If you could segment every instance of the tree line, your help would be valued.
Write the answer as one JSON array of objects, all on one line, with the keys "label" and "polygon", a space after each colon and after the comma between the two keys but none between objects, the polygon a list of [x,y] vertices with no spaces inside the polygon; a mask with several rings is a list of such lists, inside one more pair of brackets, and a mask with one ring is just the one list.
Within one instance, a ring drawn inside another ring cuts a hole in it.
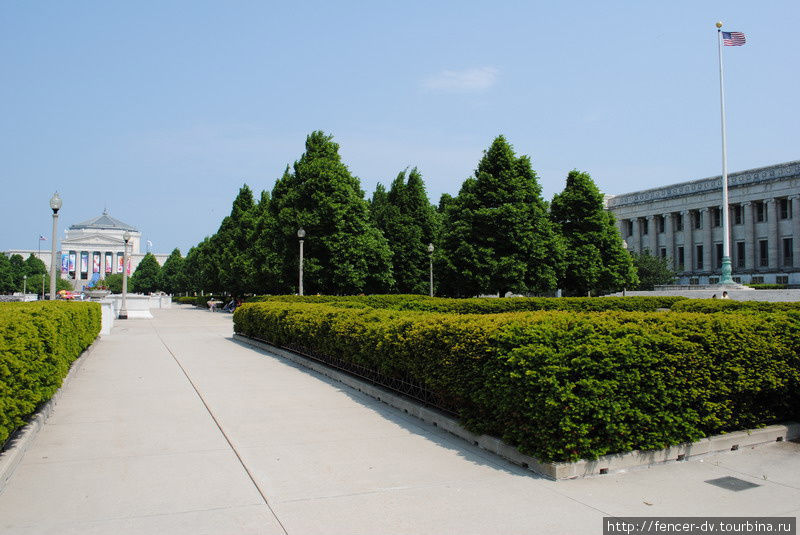
[{"label": "tree line", "polygon": [[[380,183],[369,200],[340,157],[339,148],[330,135],[317,131],[307,136],[304,154],[283,172],[271,192],[263,190],[257,200],[248,185],[243,185],[216,233],[192,247],[184,258],[176,248],[161,268],[151,254],[145,257],[131,278],[136,291],[164,290],[170,293],[286,294],[298,292],[299,250],[298,229],[304,229],[304,289],[306,294],[428,293],[430,261],[433,265],[436,294],[456,297],[492,294],[550,295],[559,288],[567,295],[600,294],[638,286],[637,263],[652,266],[653,257],[643,263],[625,249],[612,214],[603,207],[603,196],[588,173],[573,170],[567,175],[565,189],[548,202],[543,199],[539,180],[528,156],[516,156],[511,143],[499,135],[484,153],[473,174],[465,180],[456,196],[443,194],[437,206],[429,201],[421,172],[416,168],[402,170],[387,188]],[[660,260],[656,259],[666,283],[674,276]]]}]

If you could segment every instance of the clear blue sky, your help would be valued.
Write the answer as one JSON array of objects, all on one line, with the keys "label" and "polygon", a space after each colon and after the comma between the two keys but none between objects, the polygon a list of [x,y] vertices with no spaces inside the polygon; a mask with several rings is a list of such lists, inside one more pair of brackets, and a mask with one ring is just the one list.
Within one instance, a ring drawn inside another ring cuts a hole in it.
[{"label": "clear blue sky", "polygon": [[389,183],[406,166],[419,166],[433,203],[445,192],[455,194],[496,135],[503,133],[519,153],[530,155],[548,200],[563,187],[565,176],[573,167],[590,173],[605,193],[622,193],[721,173],[716,21],[748,35],[745,47],[724,47],[730,171],[800,159],[798,1],[544,2],[374,2],[28,1],[6,0],[0,4],[0,103],[0,175],[2,182],[0,249],[36,248],[39,234],[50,235],[49,196],[58,189],[64,200],[60,228],[99,215],[107,204],[111,215],[138,227],[159,253],[188,248],[215,231],[243,182],[255,190],[271,189],[286,165],[300,157],[307,133],[319,129],[334,134],[344,160],[370,197],[377,182]]}]

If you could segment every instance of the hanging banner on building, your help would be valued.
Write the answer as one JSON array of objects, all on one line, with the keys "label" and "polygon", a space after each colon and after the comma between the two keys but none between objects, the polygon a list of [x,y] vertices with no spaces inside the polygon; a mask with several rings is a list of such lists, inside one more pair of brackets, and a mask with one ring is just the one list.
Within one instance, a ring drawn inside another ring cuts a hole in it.
[{"label": "hanging banner on building", "polygon": [[88,264],[89,256],[88,252],[82,252],[81,255],[81,273],[88,273]]},{"label": "hanging banner on building", "polygon": [[93,252],[93,273],[99,273],[100,271],[101,255],[99,252],[95,252],[94,254]]},{"label": "hanging banner on building", "polygon": [[76,268],[76,264],[77,260],[75,252],[70,252],[69,255],[69,272],[75,272]]},{"label": "hanging banner on building", "polygon": [[131,273],[131,264],[132,260],[130,257],[128,260],[127,273],[127,275],[130,275]]},{"label": "hanging banner on building", "polygon": [[105,255],[105,273],[109,274],[113,272],[113,253],[107,252]]},{"label": "hanging banner on building", "polygon": [[64,252],[61,256],[61,273],[65,275],[69,274],[69,254]]},{"label": "hanging banner on building", "polygon": [[123,255],[118,255],[117,260],[117,273],[122,273],[123,271],[124,260]]}]

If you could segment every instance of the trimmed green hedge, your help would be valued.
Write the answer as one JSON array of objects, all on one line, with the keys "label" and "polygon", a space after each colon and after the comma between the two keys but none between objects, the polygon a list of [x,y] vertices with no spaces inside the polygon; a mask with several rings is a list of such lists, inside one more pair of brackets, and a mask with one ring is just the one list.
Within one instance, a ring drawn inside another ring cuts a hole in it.
[{"label": "trimmed green hedge", "polygon": [[234,331],[277,345],[345,359],[395,377],[411,377],[437,395],[444,405],[454,408],[471,430],[497,436],[544,461],[570,461],[637,449],[656,449],[731,430],[749,428],[800,417],[800,313],[708,314],[669,312],[597,312],[549,311],[478,315],[466,315],[340,307],[322,303],[301,303],[275,299],[241,306],[234,314]]},{"label": "trimmed green hedge", "polygon": [[675,303],[671,306],[671,310],[681,312],[698,312],[703,313],[734,312],[738,313],[747,312],[773,312],[800,311],[800,302],[774,302],[752,301],[742,301],[727,299],[687,299]]},{"label": "trimmed green hedge", "polygon": [[669,308],[677,302],[686,299],[682,297],[615,297],[593,298],[586,297],[564,298],[480,298],[457,299],[430,297],[419,295],[379,295],[357,296],[262,296],[249,299],[248,302],[265,302],[276,301],[281,302],[324,303],[347,308],[371,308],[465,314],[490,314],[508,312],[546,310],[600,311],[608,310],[647,311]]},{"label": "trimmed green hedge", "polygon": [[0,444],[4,443],[12,432],[24,424],[26,420],[41,404],[50,399],[60,386],[72,363],[95,339],[99,333],[101,325],[101,309],[99,304],[86,302],[43,301],[30,303],[0,303]]},{"label": "trimmed green hedge", "polygon": [[180,304],[191,304],[199,307],[208,308],[208,301],[213,299],[219,301],[226,302],[230,300],[230,297],[205,295],[206,296],[191,296],[173,297],[173,302]]}]

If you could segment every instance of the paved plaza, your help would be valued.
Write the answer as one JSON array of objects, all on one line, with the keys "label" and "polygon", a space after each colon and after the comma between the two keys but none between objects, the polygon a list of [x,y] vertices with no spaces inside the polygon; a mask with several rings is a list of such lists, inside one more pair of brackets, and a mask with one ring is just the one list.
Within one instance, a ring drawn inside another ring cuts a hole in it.
[{"label": "paved plaza", "polygon": [[[600,534],[603,516],[800,516],[800,444],[780,443],[651,468],[570,481],[550,481],[508,463],[438,429],[306,369],[232,341],[232,316],[186,307],[154,311],[154,320],[118,321],[110,334],[100,339],[66,387],[52,414],[0,494],[0,533],[7,534],[310,534]],[[743,490],[730,490],[706,482],[728,476],[757,485]]]}]

